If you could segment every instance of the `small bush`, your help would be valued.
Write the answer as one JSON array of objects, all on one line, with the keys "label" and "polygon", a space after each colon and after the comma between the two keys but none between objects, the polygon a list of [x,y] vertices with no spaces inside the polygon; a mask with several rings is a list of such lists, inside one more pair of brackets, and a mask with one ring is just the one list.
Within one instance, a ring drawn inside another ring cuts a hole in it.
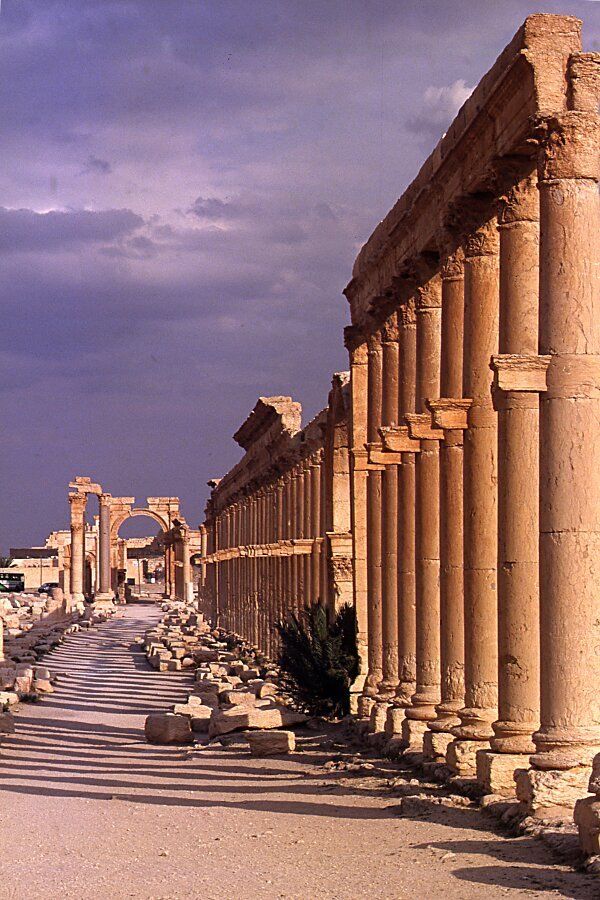
[{"label": "small bush", "polygon": [[308,714],[329,717],[342,717],[350,712],[350,687],[360,671],[360,662],[358,654],[356,616],[353,606],[346,604],[333,616],[322,604],[317,603],[289,616],[288,620],[281,622],[276,625],[282,644],[278,662],[281,672],[282,687],[290,696],[297,707]]},{"label": "small bush", "polygon": [[32,692],[19,695],[19,702],[26,703],[35,703],[39,702],[40,698],[39,694]]}]

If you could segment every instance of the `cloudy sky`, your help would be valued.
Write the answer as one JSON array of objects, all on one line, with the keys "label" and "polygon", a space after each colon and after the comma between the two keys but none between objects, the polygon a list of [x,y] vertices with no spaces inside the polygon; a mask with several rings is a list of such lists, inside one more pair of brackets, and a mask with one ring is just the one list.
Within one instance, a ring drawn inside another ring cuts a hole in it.
[{"label": "cloudy sky", "polygon": [[600,3],[589,0],[546,0],[542,5],[521,0],[67,0],[2,0],[0,12],[0,77],[2,148],[0,172],[1,420],[0,549],[43,542],[49,530],[68,526],[67,482],[76,474],[90,474],[115,495],[180,495],[189,523],[201,522],[208,478],[223,474],[241,455],[231,436],[261,394],[292,394],[310,417],[325,404],[331,373],[347,367],[341,332],[348,319],[343,290],[359,246],[406,187],[460,105],[529,12],[572,12],[585,20],[585,49],[600,49]]}]

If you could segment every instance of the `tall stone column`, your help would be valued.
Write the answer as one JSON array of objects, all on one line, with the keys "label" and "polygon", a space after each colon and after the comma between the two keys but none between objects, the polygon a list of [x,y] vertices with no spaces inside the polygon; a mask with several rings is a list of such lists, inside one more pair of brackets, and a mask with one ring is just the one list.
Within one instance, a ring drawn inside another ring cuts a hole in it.
[{"label": "tall stone column", "polygon": [[[306,458],[303,463],[304,504],[303,515],[303,532],[302,536],[305,540],[311,538],[313,529],[312,520],[312,484],[310,459]],[[313,602],[312,563],[310,554],[306,554],[302,557],[304,590],[303,593],[303,606],[310,606]]]},{"label": "tall stone column", "polygon": [[[284,515],[284,482],[282,477],[277,479],[276,488],[276,514],[275,537],[278,547],[277,557],[275,557],[276,575],[276,598],[277,620],[282,621],[285,617],[284,578],[284,558],[281,554],[281,542],[283,539]],[[279,647],[279,639],[276,634],[277,647]]]},{"label": "tall stone column", "polygon": [[84,607],[84,572],[85,556],[84,552],[86,495],[79,493],[69,493],[71,525],[71,598],[73,606],[82,611]]},{"label": "tall stone column", "polygon": [[109,609],[114,607],[114,595],[111,588],[111,494],[103,493],[98,496],[99,504],[99,552],[98,556],[99,584],[99,591],[94,600],[94,608]]},{"label": "tall stone column", "polygon": [[497,414],[493,406],[491,357],[498,353],[499,280],[498,275],[498,234],[495,218],[471,235],[465,243],[465,313],[463,395],[472,400],[468,415],[468,428],[464,437],[464,585],[465,607],[465,707],[458,712],[461,724],[454,729],[456,740],[448,745],[447,764],[455,773],[471,776],[476,774],[476,750],[489,748],[489,741],[493,734],[491,724],[497,717],[497,456]]},{"label": "tall stone column", "polygon": [[436,719],[428,724],[429,731],[424,740],[428,756],[445,758],[448,745],[453,739],[451,729],[461,723],[456,713],[464,706],[464,592],[463,569],[463,430],[460,426],[466,427],[466,406],[462,398],[464,314],[464,269],[462,249],[445,256],[441,270],[442,286],[442,338],[441,342],[440,401],[429,400],[428,404],[432,412],[434,424],[443,428],[443,439],[440,446],[440,636],[441,700],[436,709]]},{"label": "tall stone column", "polygon": [[190,555],[189,530],[186,527],[182,533],[182,573],[184,600],[190,602],[193,595],[193,582]]},{"label": "tall stone column", "polygon": [[[398,624],[399,682],[395,704],[400,711],[409,707],[416,683],[416,596],[415,573],[415,517],[416,495],[415,452],[403,452],[399,471],[398,540]],[[415,412],[416,392],[416,323],[415,300],[411,297],[399,308],[399,355],[400,361],[399,380],[399,420],[403,423],[406,415]],[[400,733],[402,726],[402,713],[398,713],[395,724],[392,728],[392,733]]]},{"label": "tall stone column", "polygon": [[494,358],[498,415],[499,483],[498,510],[498,721],[493,723],[494,736],[491,740],[491,751],[480,751],[477,756],[477,777],[487,793],[515,795],[514,771],[528,765],[528,755],[535,750],[531,737],[539,724],[539,404],[534,380],[541,373],[541,387],[545,387],[545,364],[539,369],[538,344],[539,244],[539,197],[536,180],[533,176],[516,183],[500,201],[498,225],[500,237],[500,307],[499,356]]},{"label": "tall stone column", "polygon": [[[291,493],[292,481],[290,472],[288,470],[283,477],[283,527],[282,536],[286,543],[289,541],[291,534],[291,520],[290,515]],[[291,560],[287,546],[284,549],[284,556],[282,557],[283,579],[282,591],[284,608],[284,618],[291,608]]]},{"label": "tall stone column", "polygon": [[[529,804],[530,811],[544,815],[570,808],[576,797],[585,795],[591,759],[600,748],[600,614],[600,271],[598,260],[600,217],[598,196],[600,125],[597,111],[598,95],[593,91],[587,106],[548,121],[538,167],[540,198],[540,352],[550,356],[547,374],[547,390],[540,398],[540,539],[541,727],[534,735],[536,752],[531,759],[533,770],[518,783],[518,797]],[[585,63],[586,53],[571,63]],[[575,99],[583,99],[578,89]]]},{"label": "tall stone column", "polygon": [[[435,275],[424,287],[418,289],[417,310],[417,349],[416,416],[406,415],[413,437],[422,437],[416,463],[415,563],[416,585],[416,690],[406,711],[406,718],[403,723],[403,736],[410,749],[421,751],[427,723],[435,718],[436,706],[440,700],[440,596],[439,587],[440,573],[439,550],[439,444],[437,439],[422,438],[431,430],[430,414],[426,411],[427,398],[439,397],[440,380],[441,332],[441,278]],[[424,432],[418,426],[423,424]]]},{"label": "tall stone column", "polygon": [[[382,486],[382,640],[383,648],[382,661],[383,679],[379,687],[378,698],[387,702],[395,696],[399,682],[398,669],[398,465],[387,465],[381,474]],[[382,326],[382,359],[383,373],[382,396],[382,426],[398,425],[399,385],[399,338],[397,314],[393,313]]]},{"label": "tall stone column", "polygon": [[312,593],[311,602],[316,602],[324,599],[324,593],[321,583],[321,544],[317,541],[320,536],[321,504],[321,470],[323,451],[318,451],[310,458],[311,504],[311,531],[309,536],[314,540],[310,558],[311,570],[311,581]]},{"label": "tall stone column", "polygon": [[361,672],[352,688],[352,701],[360,718],[368,717],[373,700],[367,696],[359,697],[359,692],[363,690],[368,669],[368,613],[366,544],[367,474],[367,417],[368,365],[367,344],[361,331],[350,325],[344,332],[346,346],[349,352],[351,397],[351,412],[349,426],[351,502],[351,522],[353,565],[353,593],[357,622],[357,642],[361,667]]},{"label": "tall stone column", "polygon": [[[383,677],[382,588],[382,536],[381,532],[382,490],[382,467],[370,467],[367,474],[367,549],[369,668],[364,690],[367,695],[376,697]],[[367,436],[368,444],[378,444],[380,437],[379,432],[382,422],[382,351],[381,334],[377,329],[368,336],[368,403]]]},{"label": "tall stone column", "polygon": [[[303,536],[304,520],[305,473],[301,460],[297,465],[296,470],[295,483],[296,487],[295,502],[295,537],[300,540]],[[303,609],[304,605],[304,578],[303,557],[295,554],[294,558],[296,578],[296,592],[295,603],[296,607],[299,611]]]}]

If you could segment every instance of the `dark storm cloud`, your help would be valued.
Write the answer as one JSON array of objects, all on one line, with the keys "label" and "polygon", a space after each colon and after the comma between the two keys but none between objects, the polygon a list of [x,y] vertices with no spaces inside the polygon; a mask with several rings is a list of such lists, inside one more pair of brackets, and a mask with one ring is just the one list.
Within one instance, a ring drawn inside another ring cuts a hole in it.
[{"label": "dark storm cloud", "polygon": [[[0,103],[2,110],[3,163],[0,169],[0,298],[4,312],[0,367],[1,414],[17,424],[3,440],[2,521],[13,525],[0,535],[1,545],[26,544],[67,523],[65,485],[74,473],[94,474],[115,494],[180,493],[190,522],[200,521],[206,478],[223,473],[239,455],[230,437],[260,394],[292,393],[311,415],[325,403],[331,373],[348,365],[340,334],[347,319],[347,303],[341,294],[360,244],[405,188],[468,94],[536,3],[525,0],[453,0],[176,0],[2,0],[0,19]],[[594,4],[571,1],[570,8],[586,18],[586,46],[598,49],[598,13]],[[563,0],[546,0],[545,10],[562,12]]]}]

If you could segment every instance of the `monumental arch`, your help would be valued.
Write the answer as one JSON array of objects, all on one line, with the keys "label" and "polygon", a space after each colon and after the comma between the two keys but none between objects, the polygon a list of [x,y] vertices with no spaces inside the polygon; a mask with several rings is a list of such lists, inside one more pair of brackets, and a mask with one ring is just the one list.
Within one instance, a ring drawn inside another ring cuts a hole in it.
[{"label": "monumental arch", "polygon": [[190,599],[193,593],[193,582],[190,559],[191,550],[200,544],[200,534],[190,529],[180,511],[180,502],[178,497],[148,497],[144,507],[135,507],[135,497],[113,497],[87,476],[77,476],[68,486],[73,489],[69,496],[71,515],[70,592],[73,605],[80,606],[84,603],[85,571],[85,555],[84,551],[86,503],[89,495],[97,495],[99,507],[97,564],[98,568],[98,589],[94,596],[95,608],[112,608],[116,596],[123,599],[126,564],[126,543],[118,537],[119,528],[127,519],[140,516],[148,517],[160,526],[165,555],[165,596],[180,599]]}]

